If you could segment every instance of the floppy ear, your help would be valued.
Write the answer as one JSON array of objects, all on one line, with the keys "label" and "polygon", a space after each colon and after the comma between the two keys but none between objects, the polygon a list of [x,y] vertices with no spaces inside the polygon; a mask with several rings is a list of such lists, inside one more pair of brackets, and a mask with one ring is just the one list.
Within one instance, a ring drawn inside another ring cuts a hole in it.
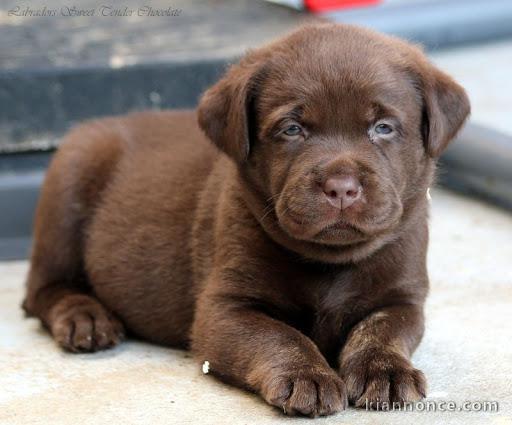
[{"label": "floppy ear", "polygon": [[254,63],[244,64],[243,62],[238,65],[233,65],[221,80],[205,92],[200,101],[198,109],[198,119],[199,125],[206,135],[214,144],[238,163],[244,162],[249,157],[251,129],[252,109],[254,94],[254,82],[256,71]]},{"label": "floppy ear", "polygon": [[470,105],[469,100],[464,89],[446,74],[428,63],[422,73],[422,78],[423,82],[422,87],[424,105],[423,124],[423,133],[427,152],[431,157],[435,158],[439,157],[449,143],[455,136],[464,123],[470,112]]}]

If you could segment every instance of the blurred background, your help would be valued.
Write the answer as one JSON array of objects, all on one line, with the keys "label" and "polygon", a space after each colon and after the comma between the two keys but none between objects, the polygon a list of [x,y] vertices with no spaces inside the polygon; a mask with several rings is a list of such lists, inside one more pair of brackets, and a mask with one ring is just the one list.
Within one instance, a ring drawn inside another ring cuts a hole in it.
[{"label": "blurred background", "polygon": [[88,118],[150,108],[175,108],[194,107],[201,92],[216,80],[230,62],[235,61],[246,49],[260,45],[306,22],[324,20],[359,24],[400,36],[423,45],[437,64],[452,75],[468,89],[473,108],[472,125],[462,134],[467,140],[459,150],[456,143],[443,159],[447,166],[441,177],[442,183],[455,189],[479,196],[508,208],[512,205],[511,149],[512,123],[510,101],[512,97],[512,0],[210,0],[110,0],[84,0],[74,3],[63,0],[38,0],[34,1],[2,0],[0,7],[0,207],[0,258],[23,258],[27,256],[33,211],[44,170],[63,133],[75,123]]},{"label": "blurred background", "polygon": [[484,408],[453,412],[369,412],[352,409],[321,421],[327,424],[481,424],[512,425],[512,326],[512,267],[512,15],[512,0],[81,0],[0,0],[0,389],[0,424],[61,424],[144,423],[271,424],[292,422],[254,396],[203,376],[200,367],[187,353],[130,340],[107,352],[81,355],[63,354],[35,319],[24,319],[20,306],[28,265],[34,209],[46,167],[65,132],[77,122],[90,118],[150,108],[194,108],[201,93],[249,48],[256,47],[304,23],[324,20],[357,24],[400,36],[423,46],[433,62],[457,79],[468,90],[473,112],[469,123],[442,157],[439,172],[439,188],[432,190],[431,237],[428,257],[431,291],[426,307],[427,326],[425,337],[414,357],[415,365],[424,371],[429,381],[428,401],[451,401],[498,402],[500,412],[487,412]]}]

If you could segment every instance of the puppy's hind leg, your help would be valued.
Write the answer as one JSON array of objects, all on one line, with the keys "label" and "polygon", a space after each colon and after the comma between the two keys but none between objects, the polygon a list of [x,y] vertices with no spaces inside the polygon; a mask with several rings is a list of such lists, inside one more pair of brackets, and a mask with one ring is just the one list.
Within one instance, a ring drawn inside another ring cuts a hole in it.
[{"label": "puppy's hind leg", "polygon": [[26,296],[22,306],[28,315],[38,317],[60,346],[71,352],[90,352],[110,347],[120,342],[124,334],[123,326],[119,320],[101,304],[92,292],[84,266],[83,256],[86,230],[102,192],[109,180],[121,153],[121,140],[112,130],[107,120],[89,123],[72,131],[63,143],[50,165],[40,196],[34,224],[34,240]]}]

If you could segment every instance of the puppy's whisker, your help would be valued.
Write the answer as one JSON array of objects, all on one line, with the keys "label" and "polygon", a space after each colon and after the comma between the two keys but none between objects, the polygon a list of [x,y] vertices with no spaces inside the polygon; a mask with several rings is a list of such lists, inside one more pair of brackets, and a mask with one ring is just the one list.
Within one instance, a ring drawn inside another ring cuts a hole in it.
[{"label": "puppy's whisker", "polygon": [[263,221],[273,210],[275,206],[274,202],[272,202],[273,200],[278,199],[282,192],[278,193],[270,196],[265,202],[267,204],[264,208],[262,218],[261,216],[260,221]]},{"label": "puppy's whisker", "polygon": [[273,213],[273,204],[271,204],[264,208],[262,218],[261,216],[260,221],[263,221],[272,211]]},{"label": "puppy's whisker", "polygon": [[271,195],[268,199],[267,198],[265,202],[267,203],[275,199],[279,196],[280,196],[281,193],[277,193],[279,194]]}]

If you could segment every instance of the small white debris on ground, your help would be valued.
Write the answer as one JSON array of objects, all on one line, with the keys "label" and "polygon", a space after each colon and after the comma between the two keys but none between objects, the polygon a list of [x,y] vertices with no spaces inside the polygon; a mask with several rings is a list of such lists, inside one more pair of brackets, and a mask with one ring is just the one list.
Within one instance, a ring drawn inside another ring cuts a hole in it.
[{"label": "small white debris on ground", "polygon": [[210,365],[209,361],[205,361],[202,366],[202,370],[203,374],[207,374],[209,373],[209,369]]},{"label": "small white debris on ground", "polygon": [[428,201],[431,201],[432,200],[430,192],[430,188],[431,187],[427,188],[426,197]]}]

